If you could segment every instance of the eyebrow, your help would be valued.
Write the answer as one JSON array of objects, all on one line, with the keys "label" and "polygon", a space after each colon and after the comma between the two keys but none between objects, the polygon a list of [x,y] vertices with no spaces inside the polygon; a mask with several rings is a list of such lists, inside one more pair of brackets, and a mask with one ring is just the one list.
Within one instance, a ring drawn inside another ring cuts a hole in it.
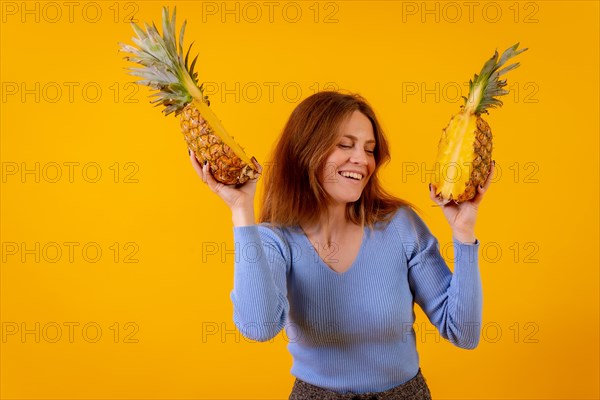
[{"label": "eyebrow", "polygon": [[[352,135],[347,134],[342,136],[345,137],[350,138],[356,141],[357,140],[359,139],[357,137]],[[371,143],[376,143],[376,141],[374,140],[369,140],[364,143],[368,144]]]}]

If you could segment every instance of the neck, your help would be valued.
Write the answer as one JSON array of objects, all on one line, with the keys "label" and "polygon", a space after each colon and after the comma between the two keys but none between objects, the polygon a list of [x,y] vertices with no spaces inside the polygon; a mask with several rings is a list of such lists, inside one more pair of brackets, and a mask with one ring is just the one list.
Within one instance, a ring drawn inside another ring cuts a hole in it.
[{"label": "neck", "polygon": [[331,243],[347,234],[349,226],[355,227],[355,224],[346,220],[346,204],[329,207],[328,214],[323,214],[317,223],[310,226],[302,226],[302,228],[309,237],[318,238],[321,242]]}]

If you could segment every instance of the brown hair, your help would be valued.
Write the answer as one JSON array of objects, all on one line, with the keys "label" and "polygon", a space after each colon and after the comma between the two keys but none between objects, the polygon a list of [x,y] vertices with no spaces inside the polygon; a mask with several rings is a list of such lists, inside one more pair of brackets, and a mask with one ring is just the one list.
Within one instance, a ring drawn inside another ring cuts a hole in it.
[{"label": "brown hair", "polygon": [[346,207],[346,218],[356,224],[364,224],[372,227],[375,222],[389,220],[398,208],[404,206],[413,207],[406,201],[395,197],[384,190],[379,181],[377,175],[379,168],[390,160],[389,146],[374,111],[364,98],[357,94],[345,94],[333,91],[323,91],[310,96],[301,102],[292,112],[273,151],[272,160],[266,166],[263,176],[265,180],[264,201],[258,221],[280,226],[311,225],[318,221],[322,213],[326,213],[330,199],[322,185],[321,178],[327,158],[339,141],[339,129],[343,122],[356,110],[364,114],[372,123],[376,144],[374,155],[376,166],[359,199]]}]

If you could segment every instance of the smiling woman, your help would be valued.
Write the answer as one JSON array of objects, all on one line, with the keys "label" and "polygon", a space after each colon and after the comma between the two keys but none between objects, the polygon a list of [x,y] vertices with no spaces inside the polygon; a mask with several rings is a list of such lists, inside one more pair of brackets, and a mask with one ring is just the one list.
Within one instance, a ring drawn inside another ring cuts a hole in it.
[{"label": "smiling woman", "polygon": [[[478,205],[491,179],[472,201],[459,204],[443,204],[430,187],[431,197],[441,208],[453,231],[456,266],[453,274],[438,251],[438,242],[408,202],[388,194],[379,183],[376,172],[390,159],[388,143],[373,110],[361,96],[334,92],[321,92],[307,98],[293,111],[273,151],[272,167],[265,173],[265,194],[258,225],[255,221],[253,203],[257,180],[252,180],[238,188],[217,183],[206,165],[202,166],[191,156],[192,164],[205,183],[226,202],[232,212],[236,245],[242,252],[235,262],[234,287],[231,296],[234,306],[234,323],[246,337],[260,341],[271,340],[290,323],[298,333],[288,347],[294,361],[291,372],[296,378],[289,399],[432,399],[420,368],[414,328],[414,303],[418,304],[444,337],[456,346],[471,349],[476,347],[480,338],[482,291],[477,256],[479,243],[473,234]],[[262,249],[254,259],[245,258],[243,251],[249,247]]]},{"label": "smiling woman", "polygon": [[[375,159],[374,154],[375,142],[372,125],[369,119],[359,111],[354,111],[341,127],[339,143],[330,154],[327,159],[325,173],[322,179],[324,189],[329,195],[332,203],[337,203],[343,206],[350,203],[357,201],[360,197],[375,168]],[[328,169],[334,175],[327,173]]]},{"label": "smiling woman", "polygon": [[[273,152],[273,165],[277,168],[269,168],[265,174],[265,195],[260,217],[261,222],[269,222],[283,226],[300,225],[305,228],[318,223],[320,219],[335,210],[344,212],[349,222],[360,225],[364,224],[371,225],[377,221],[388,219],[394,210],[409,203],[390,195],[381,187],[376,172],[390,159],[389,146],[372,107],[360,96],[325,91],[308,97],[293,111]],[[363,175],[359,185],[347,186],[350,180],[342,177],[341,172],[355,172]],[[348,196],[353,199],[343,201]]]}]

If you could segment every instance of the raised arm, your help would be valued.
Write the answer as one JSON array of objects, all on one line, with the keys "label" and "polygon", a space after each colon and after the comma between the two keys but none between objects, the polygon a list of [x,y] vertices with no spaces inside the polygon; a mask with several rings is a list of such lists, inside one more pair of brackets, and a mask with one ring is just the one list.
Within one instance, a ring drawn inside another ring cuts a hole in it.
[{"label": "raised arm", "polygon": [[[289,306],[287,298],[287,267],[289,269],[290,251],[283,238],[274,231],[266,227],[256,225],[253,206],[257,180],[251,180],[238,188],[217,182],[212,176],[208,164],[200,165],[194,155],[190,154],[191,163],[203,182],[227,204],[231,211],[234,228],[235,261],[234,270],[234,286],[230,296],[234,306],[234,323],[243,335],[251,340],[264,341],[272,339],[284,327]],[[253,159],[260,173],[263,168]]]},{"label": "raised arm", "polygon": [[455,269],[453,274],[440,254],[437,240],[416,213],[408,211],[409,229],[405,227],[400,229],[402,242],[408,259],[408,279],[415,301],[419,305],[442,336],[458,347],[469,349],[475,348],[479,342],[482,318],[482,287],[478,263],[478,252],[479,244],[477,240],[472,244],[466,244],[454,239]]},{"label": "raised arm", "polygon": [[479,243],[475,235],[475,226],[479,206],[492,181],[495,171],[495,161],[485,183],[477,189],[476,196],[471,200],[456,204],[452,202],[445,202],[435,196],[436,188],[430,185],[430,197],[441,209],[452,230],[455,263],[454,274],[452,274],[439,252],[438,242],[420,218],[413,212],[409,215],[415,238],[404,241],[413,245],[406,250],[409,260],[409,279],[414,298],[443,336],[459,347],[471,349],[477,346],[480,336],[482,317],[482,288],[478,260]]}]

